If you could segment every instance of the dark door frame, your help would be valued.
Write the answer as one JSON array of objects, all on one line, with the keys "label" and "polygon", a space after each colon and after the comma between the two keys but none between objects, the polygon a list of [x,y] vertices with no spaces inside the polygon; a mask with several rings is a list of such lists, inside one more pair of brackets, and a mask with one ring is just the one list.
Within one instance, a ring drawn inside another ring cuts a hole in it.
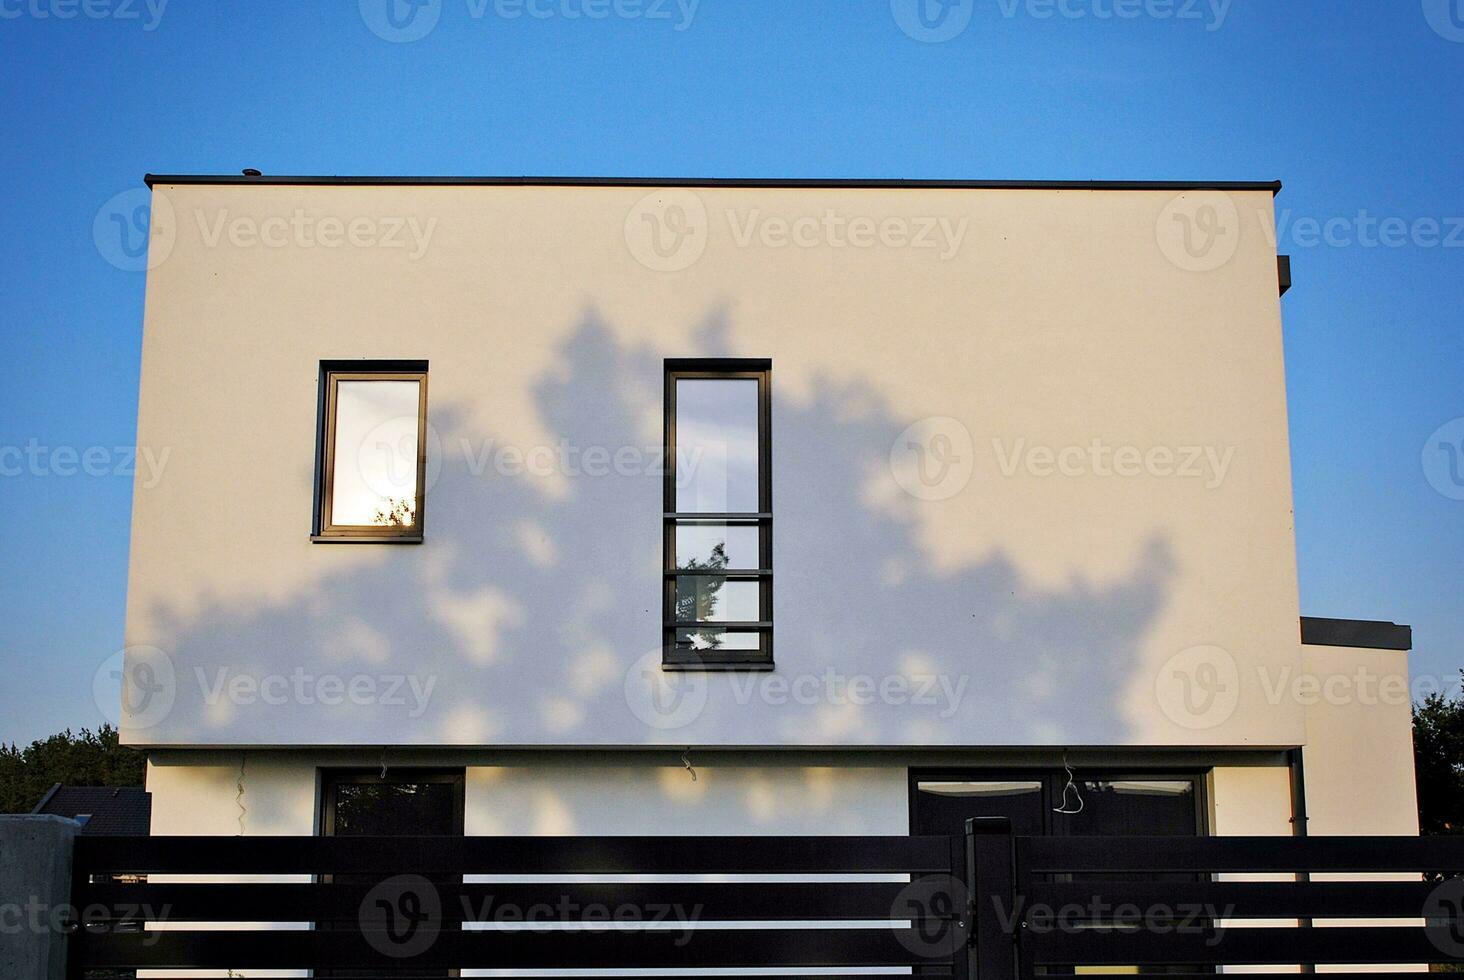
[{"label": "dark door frame", "polygon": [[465,819],[465,768],[429,768],[407,767],[388,769],[384,779],[380,769],[352,768],[320,768],[320,809],[318,833],[322,836],[334,836],[336,793],[338,786],[356,784],[377,785],[401,782],[446,783],[453,785],[453,835],[464,835]]},{"label": "dark door frame", "polygon": [[[1049,836],[1063,835],[1053,812],[1056,800],[1066,782],[1066,773],[1060,765],[1052,768],[1026,766],[1009,769],[990,767],[949,767],[909,768],[907,773],[908,793],[908,830],[911,835],[917,834],[916,811],[919,782],[933,780],[968,781],[1033,781],[1042,783],[1042,807],[1044,815],[1044,833]],[[1194,786],[1195,812],[1195,836],[1209,836],[1211,832],[1209,779],[1212,769],[1143,767],[1073,767],[1074,782],[1092,781],[1151,780],[1188,781]]]}]

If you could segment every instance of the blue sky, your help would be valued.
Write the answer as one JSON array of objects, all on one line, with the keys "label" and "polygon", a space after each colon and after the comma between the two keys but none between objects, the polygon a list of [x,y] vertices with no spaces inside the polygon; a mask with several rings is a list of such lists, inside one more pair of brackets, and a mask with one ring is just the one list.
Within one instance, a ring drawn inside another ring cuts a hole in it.
[{"label": "blue sky", "polygon": [[[90,694],[94,671],[122,642],[131,485],[124,451],[134,441],[143,277],[108,263],[92,239],[98,209],[149,171],[231,173],[253,166],[269,173],[1283,179],[1281,251],[1292,253],[1297,285],[1284,301],[1302,608],[1307,615],[1390,619],[1415,626],[1414,673],[1449,678],[1464,662],[1464,496],[1436,443],[1462,439],[1464,400],[1464,0],[1404,0],[1375,4],[1226,0],[965,0],[946,10],[931,0],[922,21],[910,0],[414,0],[307,3],[217,4],[131,0],[0,0],[0,133],[7,198],[0,220],[7,251],[0,305],[5,357],[0,395],[0,447],[97,447],[84,475],[0,475],[8,522],[0,526],[0,740],[25,740],[102,720]],[[1371,219],[1407,221],[1400,241],[1367,231]],[[1306,219],[1332,223],[1331,243],[1317,241]]]}]

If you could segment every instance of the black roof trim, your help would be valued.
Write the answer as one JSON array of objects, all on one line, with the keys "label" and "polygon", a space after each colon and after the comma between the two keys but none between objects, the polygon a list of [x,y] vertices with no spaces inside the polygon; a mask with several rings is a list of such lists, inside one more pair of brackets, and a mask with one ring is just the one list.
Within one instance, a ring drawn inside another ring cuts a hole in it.
[{"label": "black roof trim", "polygon": [[148,174],[144,176],[145,185],[165,184],[374,185],[487,186],[599,186],[638,187],[854,188],[1019,189],[1048,190],[1137,190],[1160,191],[1209,190],[1232,191],[1266,191],[1275,195],[1283,188],[1280,181],[1157,181],[997,180],[773,178],[608,177],[576,176],[415,176],[199,175]]},{"label": "black roof trim", "polygon": [[1385,622],[1306,617],[1301,617],[1301,636],[1302,644],[1406,651],[1412,649],[1412,630],[1410,626]]}]

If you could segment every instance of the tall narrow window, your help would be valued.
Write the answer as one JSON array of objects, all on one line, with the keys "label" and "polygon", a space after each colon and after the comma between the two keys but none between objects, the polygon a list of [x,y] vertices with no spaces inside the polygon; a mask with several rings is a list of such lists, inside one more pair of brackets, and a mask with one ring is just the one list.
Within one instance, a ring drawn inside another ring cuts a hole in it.
[{"label": "tall narrow window", "polygon": [[666,366],[666,449],[664,665],[681,668],[769,668],[772,664],[772,515],[770,469],[770,363],[765,360],[668,360]]},{"label": "tall narrow window", "polygon": [[425,471],[427,375],[425,362],[322,362],[321,370],[319,457],[314,541],[415,542],[422,541]]}]

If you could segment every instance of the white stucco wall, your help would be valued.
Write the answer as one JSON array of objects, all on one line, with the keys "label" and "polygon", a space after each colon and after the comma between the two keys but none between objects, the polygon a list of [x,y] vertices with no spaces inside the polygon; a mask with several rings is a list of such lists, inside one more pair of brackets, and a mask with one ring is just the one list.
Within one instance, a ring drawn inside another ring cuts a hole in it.
[{"label": "white stucco wall", "polygon": [[1317,683],[1303,687],[1307,730],[1305,758],[1309,830],[1312,835],[1417,835],[1419,829],[1413,752],[1410,677],[1406,652],[1306,646],[1303,671]]},{"label": "white stucco wall", "polygon": [[[135,497],[128,612],[129,670],[148,662],[170,694],[124,716],[124,738],[134,745],[945,745],[1298,744],[1306,737],[1302,710],[1265,702],[1259,672],[1300,665],[1282,350],[1269,192],[1198,195],[1158,191],[923,190],[539,187],[161,186],[146,307],[138,442],[165,465],[141,468]],[[776,675],[694,677],[673,712],[646,708],[660,644],[662,359],[705,354],[772,358]],[[430,362],[430,484],[423,546],[327,546],[309,542],[319,361],[329,358],[420,358]],[[830,215],[950,228],[950,248],[779,244],[764,221]],[[701,222],[700,256],[676,272],[648,267],[640,220],[674,206]],[[324,218],[418,228],[422,247],[309,246],[279,223],[296,218],[318,233]],[[1184,211],[1203,206],[1236,216],[1211,264],[1176,249]],[[644,461],[624,472],[590,476],[583,452],[594,447]],[[950,449],[945,470],[917,478],[912,444]],[[1119,475],[1116,453],[1135,454],[1136,475]],[[340,689],[364,678],[364,704]]]},{"label": "white stucco wall", "polygon": [[[1306,770],[1309,830],[1314,835],[1417,835],[1419,830],[1412,735],[1410,678],[1406,652],[1306,646],[1303,665],[1307,675],[1317,680],[1305,690],[1307,731]],[[1423,966],[1379,964],[1359,967],[1318,967],[1318,972],[1426,972]],[[1316,926],[1422,925],[1422,920],[1320,920]],[[1315,880],[1418,880],[1418,875],[1319,875]]]}]

